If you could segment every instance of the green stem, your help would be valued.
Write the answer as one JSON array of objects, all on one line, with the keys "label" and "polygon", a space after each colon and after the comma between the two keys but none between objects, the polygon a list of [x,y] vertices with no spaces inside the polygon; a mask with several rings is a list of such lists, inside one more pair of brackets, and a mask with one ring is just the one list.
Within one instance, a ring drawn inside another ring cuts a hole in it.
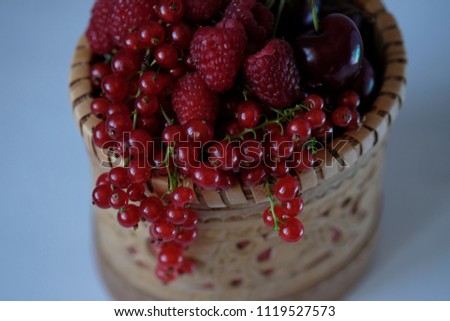
[{"label": "green stem", "polygon": [[272,196],[272,192],[271,191],[269,178],[267,178],[266,181],[266,194],[270,204],[270,212],[273,218],[274,223],[274,227],[273,230],[275,231],[279,231],[280,229],[278,223],[278,218],[276,217],[274,207],[275,207],[275,203]]},{"label": "green stem", "polygon": [[160,109],[165,119],[168,124],[168,125],[172,125],[174,122],[174,120],[169,117],[164,109],[161,105],[160,103]]},{"label": "green stem", "polygon": [[295,117],[295,113],[303,109],[309,111],[310,109],[306,106],[302,104],[298,104],[293,107],[289,109],[282,110],[272,109],[277,115],[277,119],[273,120],[267,120],[263,123],[253,128],[248,129],[244,129],[241,133],[231,136],[226,136],[224,139],[230,141],[234,139],[241,139],[245,135],[250,132],[256,135],[256,131],[264,128],[272,124],[278,124],[281,128],[282,132],[284,132],[284,128],[281,123],[289,120]]},{"label": "green stem", "polygon": [[318,9],[317,5],[316,0],[308,0],[310,4],[313,20],[314,29],[317,34],[319,31],[319,22],[318,13],[317,9]]},{"label": "green stem", "polygon": [[281,17],[282,14],[286,3],[286,0],[280,0],[280,3],[278,7],[276,21],[274,29],[273,36],[275,37],[276,34],[278,29],[279,24]]},{"label": "green stem", "polygon": [[138,115],[136,110],[132,112],[133,116],[133,132],[137,127]]}]

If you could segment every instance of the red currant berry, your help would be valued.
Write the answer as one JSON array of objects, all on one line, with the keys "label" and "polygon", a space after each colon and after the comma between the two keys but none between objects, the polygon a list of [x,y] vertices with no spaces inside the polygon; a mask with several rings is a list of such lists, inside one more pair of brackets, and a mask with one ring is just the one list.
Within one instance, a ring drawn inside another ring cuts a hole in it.
[{"label": "red currant berry", "polygon": [[233,136],[239,135],[242,133],[243,129],[239,124],[240,123],[236,120],[228,123],[225,127],[225,131],[226,135]]},{"label": "red currant berry", "polygon": [[222,170],[228,171],[229,170],[238,169],[240,164],[240,150],[236,145],[231,142],[225,141],[214,142],[208,149],[209,155],[209,161],[216,167]]},{"label": "red currant berry", "polygon": [[312,109],[305,114],[305,118],[310,124],[313,129],[319,128],[319,127],[323,126],[326,120],[326,115],[322,110],[318,109]]},{"label": "red currant berry", "polygon": [[303,236],[304,232],[304,228],[303,225],[298,219],[290,217],[280,222],[280,229],[278,233],[280,238],[281,239],[286,242],[296,242],[300,240]]},{"label": "red currant berry", "polygon": [[140,201],[144,198],[145,194],[145,188],[143,184],[142,184],[133,183],[128,186],[127,191],[128,197],[130,201],[136,202]]},{"label": "red currant berry", "polygon": [[102,174],[98,177],[96,182],[96,186],[104,185],[108,185],[109,187],[110,183],[108,179],[108,173],[104,173]]},{"label": "red currant berry", "polygon": [[146,95],[155,96],[159,95],[164,89],[166,84],[165,83],[165,77],[163,77],[159,74],[154,71],[147,71],[140,77],[139,82],[139,86],[142,92],[146,94]]},{"label": "red currant berry", "polygon": [[137,73],[140,67],[138,55],[132,51],[128,51],[122,50],[118,52],[113,58],[111,64],[112,70],[115,74],[119,74],[127,78],[132,76]]},{"label": "red currant berry", "polygon": [[112,191],[109,185],[101,185],[96,187],[93,191],[92,196],[93,203],[97,206],[102,209],[106,209],[110,208],[110,204],[109,202]]},{"label": "red currant berry", "polygon": [[290,138],[295,142],[305,142],[310,138],[312,133],[312,129],[310,123],[307,121],[299,117],[297,117],[291,121],[287,124],[286,131]]},{"label": "red currant berry", "polygon": [[188,246],[192,244],[197,237],[198,233],[196,228],[189,230],[183,230],[178,232],[176,237],[174,241],[181,245],[186,246]]},{"label": "red currant berry", "polygon": [[184,258],[183,261],[182,265],[178,268],[178,272],[181,274],[190,274],[194,272],[195,268],[196,267],[194,262],[192,260]]},{"label": "red currant berry", "polygon": [[194,184],[202,188],[212,190],[217,189],[220,181],[220,172],[216,169],[211,167],[211,165],[207,165],[202,163],[197,167],[192,169],[191,175],[192,181],[193,179]]},{"label": "red currant berry", "polygon": [[175,225],[166,221],[165,219],[160,219],[156,221],[155,221],[153,225],[150,227],[151,231],[150,230],[150,235],[154,237],[159,241],[164,242],[169,242],[175,239],[177,231]]},{"label": "red currant berry", "polygon": [[128,93],[128,83],[126,79],[122,75],[116,74],[112,74],[105,77],[102,82],[101,86],[103,92],[108,99],[112,101],[123,101],[127,97]]},{"label": "red currant berry", "polygon": [[175,164],[179,167],[186,168],[192,168],[198,166],[199,162],[199,155],[200,143],[190,142],[181,142],[175,145],[174,152],[174,160]]},{"label": "red currant berry", "polygon": [[341,106],[347,106],[348,108],[355,109],[360,106],[360,97],[356,92],[352,91],[345,91],[339,96],[338,101],[338,105]]},{"label": "red currant berry", "polygon": [[342,106],[335,109],[332,114],[332,120],[335,125],[339,127],[343,127],[344,128],[348,126],[352,119],[352,111],[349,107],[343,106]]},{"label": "red currant berry", "polygon": [[147,182],[151,177],[151,170],[149,166],[145,164],[141,164],[144,162],[140,162],[137,160],[132,160],[128,168],[128,176],[131,182],[134,183],[141,184]]},{"label": "red currant berry", "polygon": [[110,103],[107,99],[99,97],[100,98],[97,98],[93,99],[90,105],[91,113],[97,117],[98,118],[103,119],[107,117],[107,111],[110,105]]},{"label": "red currant berry", "polygon": [[236,117],[241,127],[246,128],[251,128],[256,127],[259,121],[261,114],[260,110],[260,106],[253,101],[249,100],[238,105],[236,115]]},{"label": "red currant berry", "polygon": [[322,109],[324,105],[324,101],[323,98],[316,94],[311,94],[307,96],[304,101],[303,104],[311,109]]},{"label": "red currant berry", "polygon": [[168,268],[158,264],[155,269],[155,273],[159,280],[165,284],[169,283],[175,280],[178,276],[178,271],[171,268]]},{"label": "red currant berry", "polygon": [[115,167],[110,170],[108,177],[108,179],[112,185],[118,188],[127,188],[130,183],[130,178],[129,180],[127,169],[126,169],[122,167]]},{"label": "red currant berry", "polygon": [[169,222],[178,225],[182,224],[186,221],[187,217],[187,213],[185,212],[183,208],[176,207],[174,204],[169,204],[166,209],[165,215],[165,219]]},{"label": "red currant berry", "polygon": [[164,27],[160,24],[154,21],[150,21],[141,27],[138,32],[138,36],[141,47],[155,47],[164,41],[165,36],[165,32]]},{"label": "red currant berry", "polygon": [[213,139],[214,134],[214,130],[213,126],[199,119],[195,118],[188,121],[185,128],[186,135],[189,141],[199,142],[203,145]]},{"label": "red currant berry", "polygon": [[280,202],[285,202],[293,200],[296,197],[300,190],[300,185],[297,179],[296,179],[292,176],[285,176],[287,177],[280,178],[277,182],[275,188],[275,195]]},{"label": "red currant berry", "polygon": [[110,137],[115,140],[120,140],[124,138],[124,134],[132,132],[133,124],[129,116],[122,114],[113,114],[107,118],[105,125],[105,129],[106,129]]},{"label": "red currant berry", "polygon": [[289,162],[289,167],[298,171],[303,172],[307,171],[314,167],[314,165],[318,157],[314,155],[311,150],[307,149],[306,149],[295,150],[293,160]]},{"label": "red currant berry", "polygon": [[116,114],[121,114],[126,116],[129,115],[130,111],[130,110],[126,104],[121,102],[117,102],[113,103],[108,107],[106,116],[108,117],[113,115]]},{"label": "red currant berry", "polygon": [[264,131],[266,135],[275,136],[280,135],[282,134],[282,130],[283,128],[281,124],[275,124],[274,123],[267,125],[264,129]]},{"label": "red currant berry", "polygon": [[193,33],[191,28],[186,24],[182,22],[178,23],[180,24],[171,25],[167,28],[168,40],[174,45],[181,49],[185,49],[188,48],[191,42]]},{"label": "red currant berry", "polygon": [[141,95],[135,100],[135,108],[138,114],[143,117],[146,118],[153,116],[158,109],[159,106],[157,97],[155,96]]},{"label": "red currant berry", "polygon": [[164,244],[166,245],[162,247],[160,252],[158,256],[158,263],[163,266],[167,268],[177,268],[182,265],[183,259],[183,250],[181,246],[174,244]]},{"label": "red currant berry", "polygon": [[90,69],[90,77],[92,84],[96,87],[100,87],[102,82],[104,78],[112,73],[112,71],[110,65],[105,63],[97,63],[93,65],[92,65]]},{"label": "red currant berry", "polygon": [[124,39],[124,47],[129,50],[133,51],[137,51],[139,49],[140,45],[140,43],[139,34],[135,32],[131,32],[127,34],[127,35]]},{"label": "red currant berry", "polygon": [[300,197],[298,197],[294,199],[286,202],[283,205],[286,215],[290,216],[291,217],[295,217],[299,215],[303,210],[303,205],[304,207],[303,199]]},{"label": "red currant berry", "polygon": [[280,159],[275,161],[271,160],[267,160],[266,163],[266,171],[269,176],[276,178],[280,178],[284,177],[289,174],[290,167],[289,166],[288,167],[289,163],[286,159]]},{"label": "red currant berry", "polygon": [[266,177],[266,173],[265,168],[263,164],[259,164],[258,166],[249,168],[242,168],[240,171],[240,177],[243,184],[249,187],[254,187],[263,183]]},{"label": "red currant berry", "polygon": [[151,196],[142,200],[140,205],[139,208],[141,216],[147,220],[147,221],[152,223],[156,221],[161,218],[164,214],[164,206],[160,199],[155,196]]},{"label": "red currant berry", "polygon": [[134,205],[130,204],[120,210],[119,211],[117,215],[117,219],[120,225],[126,228],[129,228],[134,227],[139,224],[140,219],[140,215],[138,207]]},{"label": "red currant berry", "polygon": [[142,129],[146,131],[150,134],[152,135],[156,135],[160,133],[160,127],[161,122],[157,116],[154,115],[150,117],[138,117],[137,127],[138,129]]},{"label": "red currant berry", "polygon": [[178,63],[178,57],[179,59],[178,50],[171,44],[167,43],[163,43],[157,46],[154,53],[154,58],[159,65],[160,67],[168,69],[175,67]]},{"label": "red currant berry", "polygon": [[183,207],[189,204],[191,204],[194,198],[194,193],[192,189],[186,187],[180,186],[176,188],[172,192],[171,196],[171,200],[173,204],[177,207]]},{"label": "red currant berry", "polygon": [[183,210],[186,212],[187,217],[186,221],[182,224],[179,226],[184,230],[189,230],[193,229],[197,226],[198,220],[198,216],[196,212],[193,210],[188,208]]},{"label": "red currant berry", "polygon": [[333,126],[330,122],[331,121],[327,120],[324,125],[320,127],[313,130],[313,135],[316,139],[324,141],[331,137],[334,131],[334,127]]},{"label": "red currant berry", "polygon": [[237,180],[236,174],[230,171],[221,171],[220,174],[220,178],[218,188],[219,189],[223,191],[229,190],[232,187],[236,184]]},{"label": "red currant berry", "polygon": [[151,136],[145,131],[141,129],[136,129],[130,133],[129,139],[130,153],[130,154],[134,156],[141,155],[148,155],[151,151],[153,148],[153,140]]},{"label": "red currant berry", "polygon": [[254,139],[244,139],[241,144],[240,147],[240,151],[241,155],[242,165],[251,165],[260,163],[264,156],[264,150],[262,142],[258,141]]},{"label": "red currant berry", "polygon": [[172,68],[169,69],[169,73],[172,78],[175,79],[181,78],[183,76],[187,73],[187,67],[182,63],[180,63],[178,64]]},{"label": "red currant berry", "polygon": [[[266,225],[272,228],[276,227],[275,226],[274,218],[271,211],[271,207],[269,206],[263,213],[263,220]],[[286,213],[285,209],[280,206],[274,206],[274,210],[275,216],[276,217],[278,221],[283,220],[283,218]]]},{"label": "red currant berry", "polygon": [[181,20],[183,16],[185,9],[184,5],[183,0],[160,0],[157,6],[156,10],[159,17],[165,22],[171,23],[175,23]]},{"label": "red currant berry", "polygon": [[110,197],[110,206],[115,209],[119,209],[127,205],[129,200],[128,197],[127,193],[120,189],[117,189],[113,191]]},{"label": "red currant berry", "polygon": [[102,149],[107,149],[113,146],[114,146],[114,142],[109,135],[107,130],[106,129],[105,122],[103,121],[99,123],[98,123],[93,130],[93,141],[95,146]]},{"label": "red currant berry", "polygon": [[[166,151],[161,149],[158,149],[153,152],[152,158],[149,160],[152,167],[155,174],[161,176],[166,176],[169,174],[168,173],[165,161],[166,159]],[[171,171],[174,169],[174,165],[173,161],[170,157],[169,160],[169,167]]]},{"label": "red currant berry", "polygon": [[286,135],[277,135],[275,136],[270,136],[269,139],[267,147],[268,147],[270,155],[276,159],[284,159],[288,158],[293,155],[294,147],[294,142]]},{"label": "red currant berry", "polygon": [[352,118],[347,128],[354,130],[358,129],[361,125],[361,117],[359,111],[355,109],[353,109],[352,112]]},{"label": "red currant berry", "polygon": [[124,158],[128,158],[130,156],[129,151],[129,146],[128,141],[124,140],[125,141],[120,141],[116,142],[114,146],[109,149],[109,150],[113,152],[113,154],[116,158],[120,158],[120,157]]},{"label": "red currant berry", "polygon": [[183,143],[186,139],[185,133],[181,127],[174,125],[170,125],[165,128],[164,129],[162,133],[162,142],[168,146],[174,146],[175,144],[176,143],[182,141]]}]

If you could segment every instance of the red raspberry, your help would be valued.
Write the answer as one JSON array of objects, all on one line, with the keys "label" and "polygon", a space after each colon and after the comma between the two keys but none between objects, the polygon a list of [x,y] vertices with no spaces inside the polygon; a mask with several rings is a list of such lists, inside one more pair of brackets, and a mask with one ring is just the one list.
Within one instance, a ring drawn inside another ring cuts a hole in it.
[{"label": "red raspberry", "polygon": [[112,3],[114,3],[111,14],[109,30],[115,44],[119,46],[123,45],[124,40],[131,30],[135,30],[137,29],[147,22],[151,20],[157,21],[159,19],[153,8],[156,4],[156,0],[117,0]]},{"label": "red raspberry", "polygon": [[222,4],[221,1],[213,0],[186,0],[184,1],[186,9],[185,15],[188,19],[192,21],[199,22],[210,20],[212,18],[217,14],[220,9]]},{"label": "red raspberry", "polygon": [[108,30],[109,18],[111,14],[112,8],[112,1],[108,0],[97,0],[94,5],[91,12],[91,18],[86,33],[87,38],[91,48],[94,53],[101,54],[105,54],[110,52],[113,48],[113,42],[109,34]]},{"label": "red raspberry", "polygon": [[274,26],[274,22],[275,20],[273,15],[268,8],[256,0],[233,0],[227,7],[224,14],[224,19],[237,19],[243,24],[248,35],[249,39],[257,41],[264,40],[271,36]]},{"label": "red raspberry", "polygon": [[194,35],[191,44],[191,59],[202,78],[210,89],[216,92],[224,92],[232,87],[243,60],[247,41],[244,29],[241,23],[236,20],[232,19],[222,21],[214,27],[204,27],[197,30]]},{"label": "red raspberry", "polygon": [[194,72],[195,73],[189,73],[178,80],[172,93],[172,105],[180,124],[184,126],[189,120],[196,118],[206,120],[209,124],[214,125],[219,104],[219,97],[215,93],[208,89],[198,73]]},{"label": "red raspberry", "polygon": [[254,93],[260,100],[277,108],[285,108],[292,104],[297,97],[300,90],[300,76],[294,58],[293,50],[286,41],[278,39],[273,39],[260,51],[255,54],[248,57],[244,66],[244,72],[246,79]]}]

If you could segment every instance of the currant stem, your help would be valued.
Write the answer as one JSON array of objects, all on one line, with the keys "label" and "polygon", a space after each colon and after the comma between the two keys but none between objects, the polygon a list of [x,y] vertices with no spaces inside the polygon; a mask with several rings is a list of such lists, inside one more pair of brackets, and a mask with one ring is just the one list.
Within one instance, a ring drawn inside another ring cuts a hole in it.
[{"label": "currant stem", "polygon": [[280,126],[282,133],[284,133],[284,128],[281,123],[289,120],[294,117],[296,112],[303,109],[309,112],[310,108],[302,104],[298,104],[291,108],[283,110],[279,110],[272,108],[270,109],[277,114],[277,119],[271,120],[266,119],[266,121],[259,125],[253,128],[249,128],[245,129],[240,133],[232,136],[227,135],[224,139],[230,141],[234,139],[242,139],[245,134],[249,133],[253,133],[256,139],[256,131],[264,128],[271,124],[275,124]]},{"label": "currant stem", "polygon": [[133,116],[133,131],[136,130],[137,127],[138,115],[136,110],[132,112]]},{"label": "currant stem", "polygon": [[270,182],[268,178],[266,180],[266,194],[270,204],[270,212],[273,218],[274,223],[274,227],[273,230],[278,232],[280,229],[278,223],[278,218],[276,217],[274,207],[275,207],[275,203],[273,199],[272,194],[270,187]]}]

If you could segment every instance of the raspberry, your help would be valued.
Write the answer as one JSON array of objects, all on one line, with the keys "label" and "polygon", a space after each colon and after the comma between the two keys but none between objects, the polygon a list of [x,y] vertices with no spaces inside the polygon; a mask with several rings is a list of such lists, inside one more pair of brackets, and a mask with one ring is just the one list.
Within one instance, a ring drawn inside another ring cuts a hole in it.
[{"label": "raspberry", "polygon": [[109,34],[108,30],[109,18],[111,14],[112,8],[112,1],[108,0],[97,0],[94,5],[91,12],[91,18],[86,33],[87,38],[91,48],[94,53],[101,54],[105,54],[110,52],[113,48],[113,42]]},{"label": "raspberry", "polygon": [[217,110],[219,105],[219,98],[215,93],[208,89],[198,73],[194,72],[195,73],[189,73],[178,80],[172,93],[172,105],[180,124],[184,126],[190,119],[198,118],[205,120],[212,125],[215,122]]},{"label": "raspberry", "polygon": [[255,95],[262,101],[277,108],[284,108],[292,104],[297,97],[300,89],[300,76],[294,58],[293,50],[286,41],[278,39],[273,39],[260,51],[255,54],[248,57],[244,66],[244,72],[246,79]]},{"label": "raspberry", "polygon": [[244,29],[241,23],[236,20],[232,19],[222,21],[214,27],[203,27],[196,31],[191,42],[191,55],[192,61],[199,72],[202,78],[210,89],[218,93],[226,91],[232,87],[243,60],[247,41]]},{"label": "raspberry", "polygon": [[184,0],[186,9],[185,15],[189,20],[197,22],[206,21],[211,19],[217,14],[221,7],[221,1],[213,0]]},{"label": "raspberry", "polygon": [[267,7],[255,0],[233,0],[227,7],[224,14],[224,19],[237,19],[243,24],[248,35],[249,39],[257,41],[264,40],[270,37],[274,27],[274,17]]},{"label": "raspberry", "polygon": [[114,43],[119,46],[123,45],[124,40],[131,30],[135,30],[150,20],[158,21],[158,17],[152,6],[156,5],[156,0],[115,0],[114,3],[111,14],[109,30]]}]

